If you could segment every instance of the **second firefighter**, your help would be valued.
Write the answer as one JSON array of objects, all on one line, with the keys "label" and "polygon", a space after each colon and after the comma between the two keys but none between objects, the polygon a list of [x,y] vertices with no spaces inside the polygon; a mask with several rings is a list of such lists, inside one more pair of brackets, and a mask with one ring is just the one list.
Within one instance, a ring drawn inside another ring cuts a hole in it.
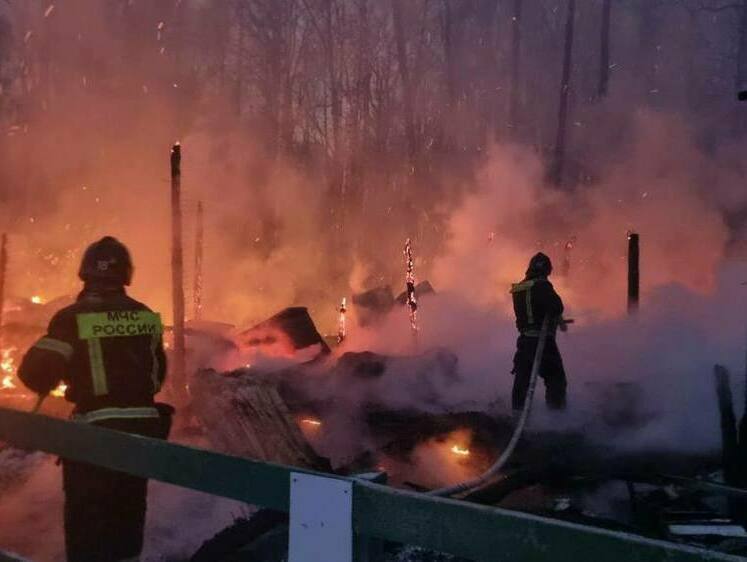
[{"label": "second firefighter", "polygon": [[539,252],[531,259],[524,279],[519,283],[513,285],[511,291],[519,336],[513,366],[514,381],[512,395],[512,406],[515,411],[523,409],[530,383],[533,365],[543,322],[548,316],[549,326],[547,338],[539,369],[539,376],[543,378],[546,389],[546,402],[549,408],[557,410],[566,408],[566,375],[555,337],[557,328],[565,331],[565,324],[562,320],[563,302],[548,279],[552,271],[552,263],[548,256]]}]

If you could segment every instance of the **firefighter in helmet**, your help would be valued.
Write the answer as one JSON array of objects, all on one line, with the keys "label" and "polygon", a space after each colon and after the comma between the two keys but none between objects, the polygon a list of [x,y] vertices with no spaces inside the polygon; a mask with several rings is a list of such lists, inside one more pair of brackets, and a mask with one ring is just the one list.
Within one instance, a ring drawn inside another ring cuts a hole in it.
[{"label": "firefighter in helmet", "polygon": [[517,342],[517,350],[514,357],[512,403],[514,411],[521,410],[524,406],[530,383],[531,374],[543,322],[548,317],[548,333],[543,355],[541,359],[539,374],[543,379],[546,387],[546,404],[552,409],[564,409],[566,405],[566,376],[561,356],[555,338],[557,327],[565,332],[566,326],[562,319],[563,304],[548,278],[552,271],[552,264],[548,256],[539,252],[531,259],[523,281],[513,285],[511,291],[519,336]]},{"label": "firefighter in helmet", "polygon": [[[166,373],[166,362],[162,341],[162,327],[160,316],[126,294],[125,287],[131,283],[133,268],[128,249],[115,238],[107,236],[89,246],[83,257],[78,276],[85,284],[75,303],[59,311],[51,320],[46,335],[36,342],[23,358],[18,374],[22,382],[43,398],[62,381],[68,386],[64,397],[74,404],[73,420],[112,429],[153,437],[167,438],[172,410],[168,405],[154,403],[154,396],[160,389]],[[147,480],[63,458],[63,484],[65,495],[64,520],[67,561],[72,562],[136,560],[142,549],[147,493]]]}]

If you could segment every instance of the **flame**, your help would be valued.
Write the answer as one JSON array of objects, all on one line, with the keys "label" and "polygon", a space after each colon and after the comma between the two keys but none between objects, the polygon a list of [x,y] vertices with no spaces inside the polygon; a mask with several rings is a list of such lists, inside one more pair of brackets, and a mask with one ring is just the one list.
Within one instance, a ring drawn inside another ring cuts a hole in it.
[{"label": "flame", "polygon": [[17,348],[13,347],[9,347],[0,350],[0,372],[3,376],[0,382],[0,389],[8,389],[8,390],[17,388],[15,381],[15,361],[13,355]]},{"label": "flame", "polygon": [[451,447],[451,452],[457,455],[462,456],[469,456],[470,454],[470,450],[466,448],[460,447],[459,445],[455,445]]},{"label": "flame", "polygon": [[43,304],[44,302],[44,298],[38,295],[35,295],[31,297],[30,300],[33,304]]},{"label": "flame", "polygon": [[346,298],[343,296],[339,310],[338,331],[337,339],[337,343],[340,344],[345,340],[347,334],[346,323],[346,315],[347,309]]},{"label": "flame", "polygon": [[67,385],[63,382],[61,382],[58,386],[58,387],[51,391],[50,395],[54,397],[61,398],[63,398],[67,389]]},{"label": "flame", "polygon": [[311,418],[305,418],[301,420],[301,423],[317,427],[322,425],[322,423],[320,420]]}]

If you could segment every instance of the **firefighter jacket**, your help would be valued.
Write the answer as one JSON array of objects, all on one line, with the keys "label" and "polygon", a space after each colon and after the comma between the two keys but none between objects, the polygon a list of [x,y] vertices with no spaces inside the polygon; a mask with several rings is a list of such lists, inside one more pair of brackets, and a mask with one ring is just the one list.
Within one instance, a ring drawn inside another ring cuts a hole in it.
[{"label": "firefighter jacket", "polygon": [[548,315],[551,320],[549,336],[554,336],[557,323],[563,312],[563,304],[561,299],[554,289],[552,283],[545,277],[526,278],[520,283],[512,285],[511,291],[516,319],[517,328],[522,335],[532,337],[539,337],[544,318]]},{"label": "firefighter jacket", "polygon": [[93,422],[107,419],[159,417],[154,404],[154,396],[160,389],[165,377],[166,363],[162,340],[162,324],[159,315],[126,294],[123,288],[90,289],[85,288],[74,304],[61,310],[52,318],[46,335],[36,342],[23,359],[17,375],[25,385],[40,395],[46,395],[62,381],[67,385],[65,398],[75,404],[74,418],[82,421]]}]

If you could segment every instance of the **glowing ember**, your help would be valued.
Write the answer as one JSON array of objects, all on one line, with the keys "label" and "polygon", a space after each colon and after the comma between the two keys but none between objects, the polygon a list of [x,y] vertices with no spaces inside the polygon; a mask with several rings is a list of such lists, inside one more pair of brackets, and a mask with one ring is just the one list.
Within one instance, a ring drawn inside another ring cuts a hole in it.
[{"label": "glowing ember", "polygon": [[310,418],[306,418],[301,420],[301,423],[317,427],[322,425],[322,422],[319,420]]},{"label": "glowing ember", "polygon": [[64,383],[60,383],[57,388],[51,391],[50,395],[54,397],[61,398],[65,397],[65,392],[68,386]]},{"label": "glowing ember", "polygon": [[337,343],[340,344],[345,340],[346,336],[346,314],[347,310],[346,299],[343,296],[339,310],[338,331],[337,339]]},{"label": "glowing ember", "polygon": [[417,336],[418,329],[417,314],[417,302],[415,292],[415,284],[416,280],[414,270],[414,260],[412,252],[412,246],[411,239],[407,238],[405,246],[404,253],[406,265],[406,284],[407,304],[409,308],[411,330],[414,336]]},{"label": "glowing ember", "polygon": [[457,445],[453,445],[455,446],[451,447],[451,452],[457,455],[464,456],[468,456],[471,454],[470,453],[469,449],[463,448]]},{"label": "glowing ember", "polygon": [[14,347],[10,347],[0,350],[0,375],[2,375],[2,380],[0,383],[0,389],[8,390],[17,388],[15,381],[15,362],[13,354],[17,349]]},{"label": "glowing ember", "polygon": [[35,295],[30,298],[30,299],[32,303],[37,304],[43,304],[44,301],[42,297],[38,295]]}]

